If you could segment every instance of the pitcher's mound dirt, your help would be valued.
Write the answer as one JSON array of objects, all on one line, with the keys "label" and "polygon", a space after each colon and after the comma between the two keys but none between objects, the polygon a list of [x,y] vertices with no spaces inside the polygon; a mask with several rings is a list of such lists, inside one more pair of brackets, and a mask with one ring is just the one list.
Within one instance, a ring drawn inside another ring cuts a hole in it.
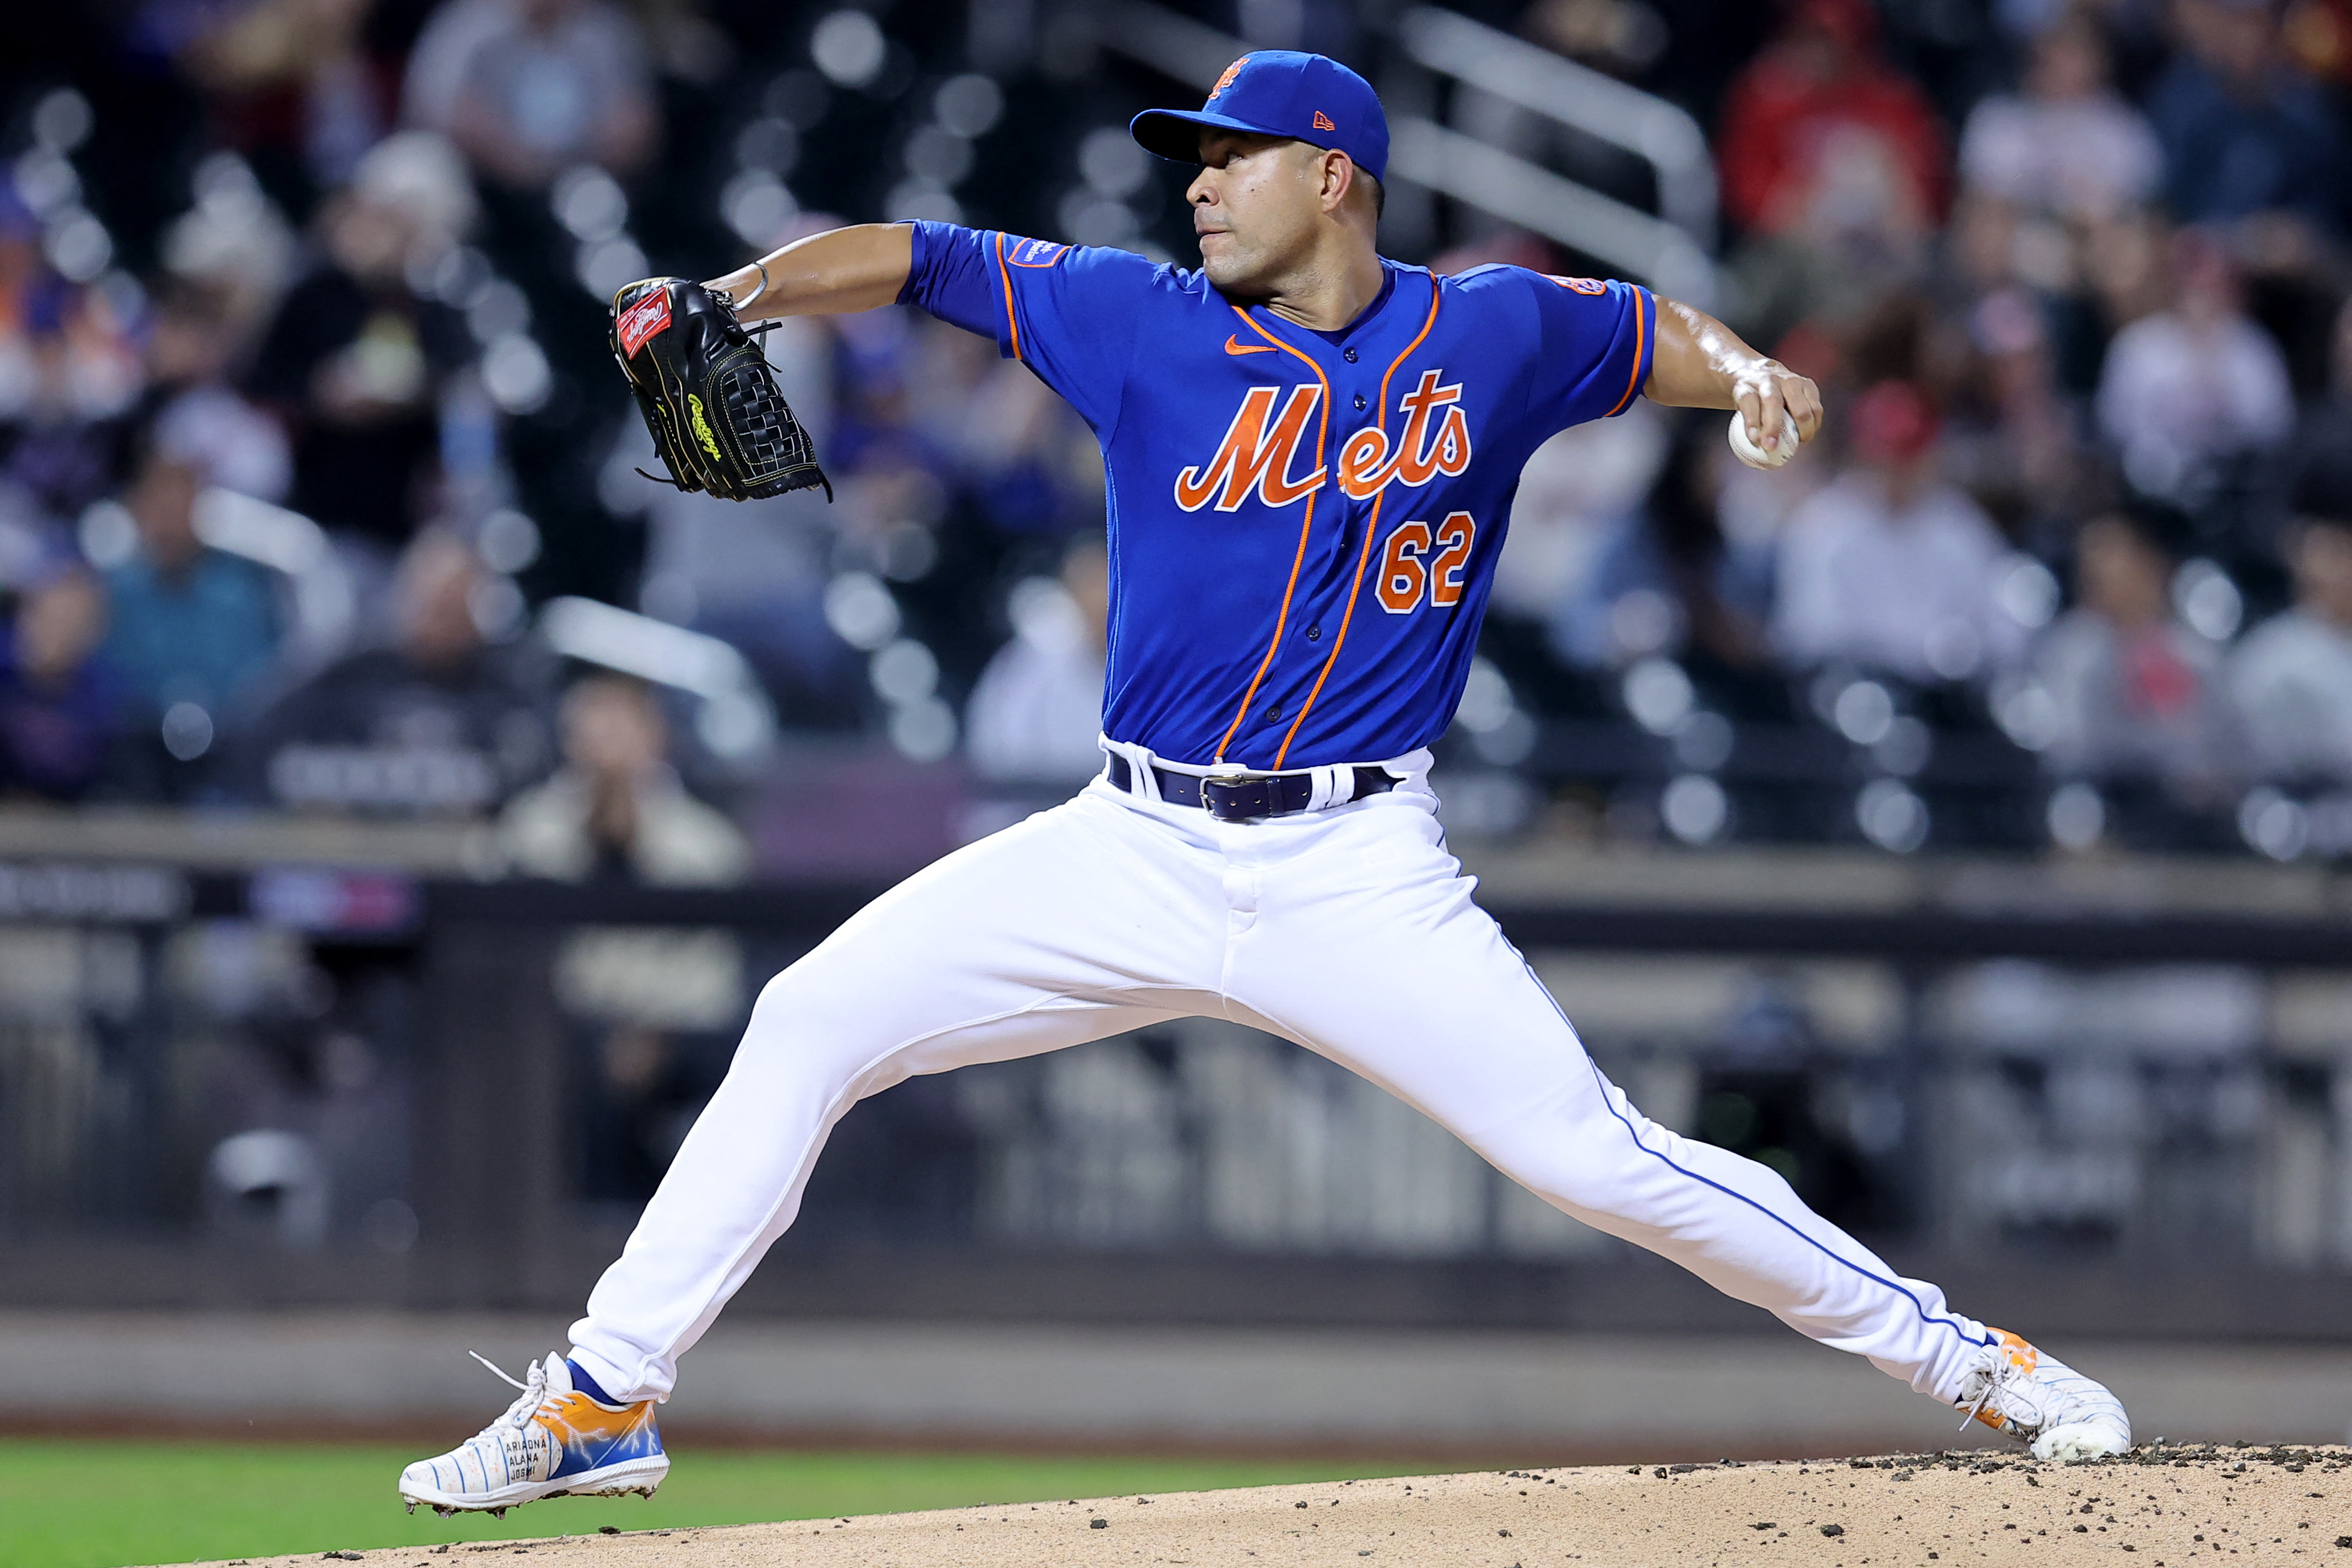
[{"label": "pitcher's mound dirt", "polygon": [[[2228,1556],[2289,1568],[2352,1568],[2352,1454],[2342,1448],[2145,1447],[2120,1459],[2062,1467],[1974,1452],[1821,1461],[1515,1471],[975,1508],[934,1512],[339,1554],[382,1568],[468,1568],[467,1553],[530,1554],[533,1568],[1109,1568],[1164,1564],[1372,1568],[1443,1563],[1447,1568],[1928,1568],[2221,1567]],[[315,1568],[315,1557],[278,1560]]]}]

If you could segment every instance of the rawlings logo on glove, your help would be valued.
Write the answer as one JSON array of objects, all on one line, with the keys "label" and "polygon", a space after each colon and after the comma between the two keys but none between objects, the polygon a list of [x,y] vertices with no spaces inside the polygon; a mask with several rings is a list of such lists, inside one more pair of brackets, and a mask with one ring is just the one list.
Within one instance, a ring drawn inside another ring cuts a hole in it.
[{"label": "rawlings logo on glove", "polygon": [[625,355],[634,356],[647,338],[669,326],[671,319],[669,297],[667,289],[643,297],[636,304],[615,313],[614,332]]},{"label": "rawlings logo on glove", "polygon": [[831,499],[831,486],[817,463],[812,441],[779,392],[772,368],[723,297],[691,280],[670,278],[640,280],[620,289],[613,300],[612,346],[675,487],[741,501],[822,485]]},{"label": "rawlings logo on glove", "polygon": [[707,421],[702,403],[698,395],[689,394],[688,400],[690,412],[691,426],[699,443],[714,460],[724,461],[724,457]]}]

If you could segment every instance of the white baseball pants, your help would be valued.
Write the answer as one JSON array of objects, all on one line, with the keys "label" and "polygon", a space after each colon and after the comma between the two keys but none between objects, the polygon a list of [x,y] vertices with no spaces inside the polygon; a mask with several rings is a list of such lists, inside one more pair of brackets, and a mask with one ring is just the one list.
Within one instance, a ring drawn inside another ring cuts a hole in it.
[{"label": "white baseball pants", "polygon": [[[1410,774],[1395,791],[1324,812],[1244,824],[1129,795],[1098,779],[1073,800],[947,857],[872,903],[764,987],[730,1068],[572,1331],[574,1359],[616,1399],[667,1398],[688,1351],[794,1218],[811,1170],[834,1124],[859,1100],[916,1075],[1043,1053],[1171,1018],[1208,1015],[1262,1028],[1328,1058],[1429,1114],[1512,1179],[1578,1220],[1673,1259],[1719,1289],[1948,1402],[1987,1334],[1981,1323],[1950,1313],[1936,1286],[1898,1277],[1868,1249],[1816,1215],[1770,1169],[1651,1123],[1599,1072],[1559,1009],[1472,895],[1475,884],[1444,848],[1423,752],[1393,766]],[[1150,754],[1121,745],[1146,781]]]}]

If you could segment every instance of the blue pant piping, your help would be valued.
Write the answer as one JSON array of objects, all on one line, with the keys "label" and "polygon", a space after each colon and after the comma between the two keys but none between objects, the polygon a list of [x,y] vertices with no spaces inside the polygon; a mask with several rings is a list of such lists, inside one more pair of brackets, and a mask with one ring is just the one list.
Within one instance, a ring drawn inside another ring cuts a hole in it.
[{"label": "blue pant piping", "polygon": [[[1608,1112],[1623,1125],[1635,1147],[1680,1173],[1750,1206],[1839,1265],[1906,1298],[1924,1322],[1943,1326],[1969,1343],[1991,1344],[1991,1339],[1974,1340],[1949,1320],[1928,1314],[1917,1298],[1906,1289],[1846,1259],[1759,1202],[1675,1163],[1668,1155],[1641,1143],[1637,1131],[1609,1098],[1607,1081],[1586,1052],[1587,1063]],[[1522,957],[1523,968],[1573,1036],[1573,1025]]]}]

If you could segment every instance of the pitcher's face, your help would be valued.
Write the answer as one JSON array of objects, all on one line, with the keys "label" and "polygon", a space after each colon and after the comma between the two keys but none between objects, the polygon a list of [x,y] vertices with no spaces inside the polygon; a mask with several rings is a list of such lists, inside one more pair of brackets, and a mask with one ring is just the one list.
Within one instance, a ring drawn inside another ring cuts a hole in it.
[{"label": "pitcher's face", "polygon": [[1206,276],[1221,291],[1244,297],[1273,293],[1272,281],[1288,272],[1310,250],[1323,210],[1323,150],[1300,141],[1205,129],[1202,134],[1202,168],[1187,191]]}]

